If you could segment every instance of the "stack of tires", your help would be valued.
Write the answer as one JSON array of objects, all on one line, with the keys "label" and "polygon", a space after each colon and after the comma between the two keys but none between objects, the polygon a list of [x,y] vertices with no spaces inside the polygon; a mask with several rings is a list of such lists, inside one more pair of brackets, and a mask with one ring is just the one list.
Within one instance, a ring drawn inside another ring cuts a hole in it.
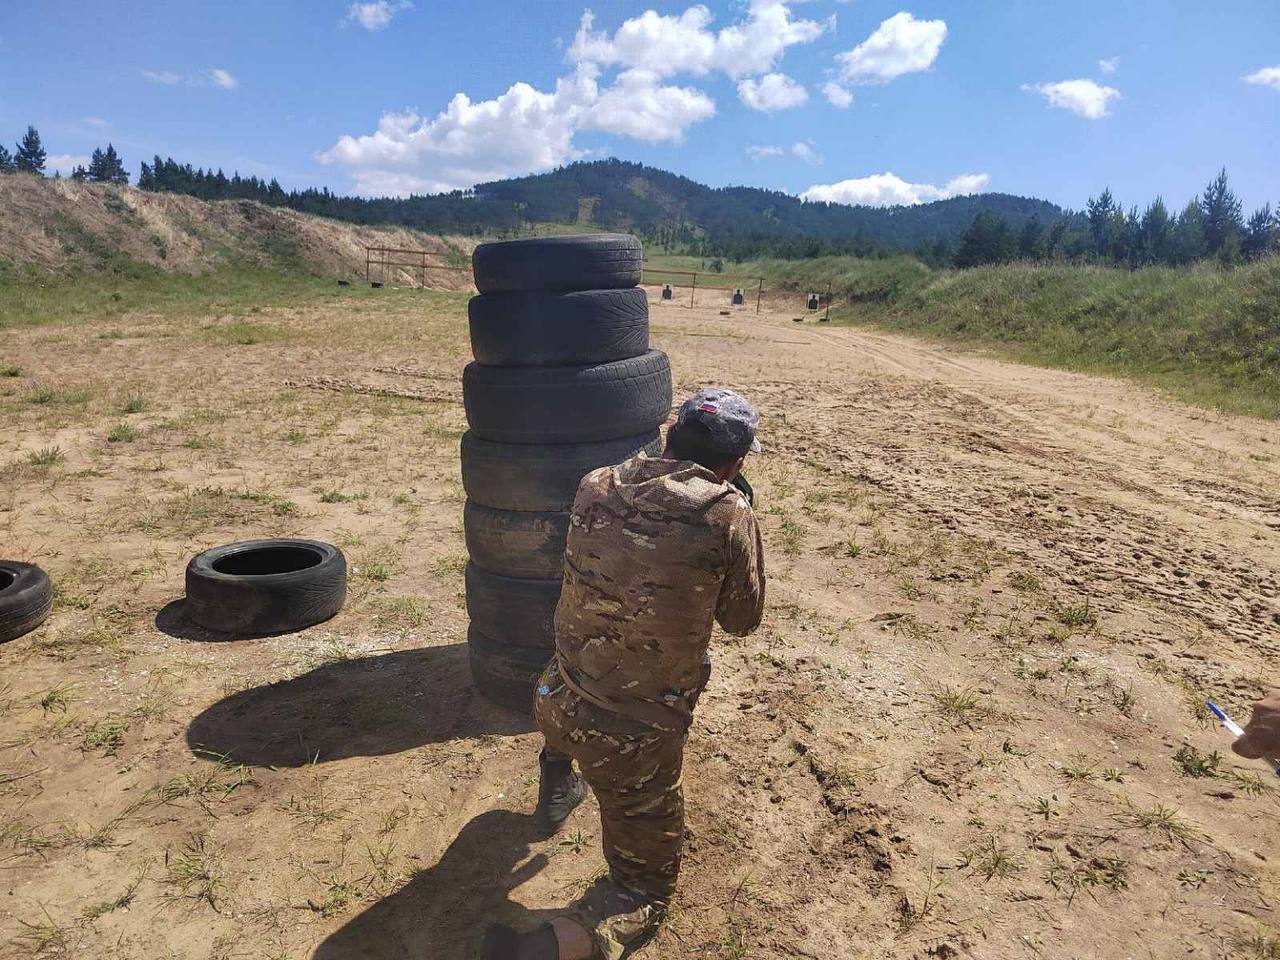
[{"label": "stack of tires", "polygon": [[639,286],[643,255],[637,238],[619,234],[532,239],[479,245],[472,259],[477,295],[468,305],[473,358],[463,374],[464,403],[470,429],[461,442],[462,475],[467,497],[464,520],[470,562],[465,570],[470,658],[476,688],[493,702],[528,711],[535,681],[554,653],[554,614],[561,588],[564,549],[573,499],[581,478],[596,467],[621,462],[642,449],[656,454],[660,446],[659,429],[669,414],[673,390],[667,355],[650,349],[646,293]]}]

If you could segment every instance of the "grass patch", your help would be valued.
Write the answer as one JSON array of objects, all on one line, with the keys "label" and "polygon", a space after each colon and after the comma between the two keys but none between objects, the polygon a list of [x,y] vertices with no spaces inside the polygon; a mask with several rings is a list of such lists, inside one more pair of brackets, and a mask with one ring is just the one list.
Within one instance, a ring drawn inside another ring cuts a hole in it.
[{"label": "grass patch", "polygon": [[211,314],[245,312],[255,307],[292,306],[322,300],[359,300],[371,294],[364,286],[337,287],[331,278],[315,276],[302,269],[235,264],[197,275],[170,273],[137,264],[126,274],[90,272],[77,277],[59,276],[37,271],[0,271],[0,329],[77,320],[95,320],[136,313],[156,313],[168,316],[207,316]]},{"label": "grass patch", "polygon": [[111,443],[122,443],[131,442],[137,437],[137,431],[130,425],[126,423],[119,423],[107,433],[107,441]]},{"label": "grass patch", "polygon": [[31,451],[27,454],[26,459],[29,464],[35,466],[48,466],[61,462],[66,458],[63,452],[58,446],[50,446]]}]

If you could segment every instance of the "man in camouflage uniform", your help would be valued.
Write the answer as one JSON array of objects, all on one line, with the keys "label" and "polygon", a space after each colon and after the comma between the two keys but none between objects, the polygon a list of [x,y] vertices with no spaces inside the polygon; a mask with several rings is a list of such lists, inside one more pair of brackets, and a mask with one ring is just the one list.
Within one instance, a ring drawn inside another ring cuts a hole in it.
[{"label": "man in camouflage uniform", "polygon": [[740,469],[748,452],[760,449],[755,437],[759,417],[747,401],[728,390],[704,390],[682,406],[661,458],[636,457],[620,465],[598,469],[583,479],[574,503],[565,557],[564,587],[556,615],[556,656],[540,680],[535,703],[536,720],[544,735],[538,815],[550,830],[558,829],[586,795],[585,780],[599,800],[609,878],[596,884],[564,917],[523,936],[503,927],[491,927],[484,940],[484,960],[614,960],[650,936],[663,918],[678,877],[684,828],[681,770],[685,740],[696,703],[711,674],[707,650],[714,620],[733,635],[744,636],[757,628],[763,615],[764,581],[762,542]]}]

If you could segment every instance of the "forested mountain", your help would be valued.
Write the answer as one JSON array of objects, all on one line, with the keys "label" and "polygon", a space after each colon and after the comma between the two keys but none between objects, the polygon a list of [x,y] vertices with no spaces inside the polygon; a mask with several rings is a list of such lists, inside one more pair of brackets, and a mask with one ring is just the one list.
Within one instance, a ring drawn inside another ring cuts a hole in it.
[{"label": "forested mountain", "polygon": [[390,224],[434,232],[513,235],[537,223],[571,224],[635,232],[651,244],[687,252],[740,258],[763,255],[790,257],[895,250],[949,249],[981,211],[1001,218],[1018,231],[1034,216],[1047,229],[1065,216],[1063,210],[1045,201],[994,193],[960,197],[909,207],[861,207],[805,201],[784,193],[748,187],[713,188],[659,169],[614,159],[576,163],[547,173],[476,185],[472,190],[405,198],[341,197],[326,190],[284,191],[278,183],[199,169],[157,156],[152,164],[143,163],[138,185],[142,189],[190,194],[205,199],[246,198],[361,224]]}]

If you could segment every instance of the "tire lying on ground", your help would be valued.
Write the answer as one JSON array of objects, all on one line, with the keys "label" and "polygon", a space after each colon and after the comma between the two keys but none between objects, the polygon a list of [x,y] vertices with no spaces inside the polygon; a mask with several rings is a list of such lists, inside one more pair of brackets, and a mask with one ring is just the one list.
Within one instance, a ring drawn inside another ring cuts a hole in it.
[{"label": "tire lying on ground", "polygon": [[672,394],[670,362],[664,352],[652,350],[638,357],[594,365],[533,368],[503,368],[470,363],[463,372],[464,405],[473,436],[482,440],[512,444],[560,444],[597,442],[656,430],[670,413]]},{"label": "tire lying on ground", "polygon": [[661,433],[656,429],[645,433],[597,443],[518,445],[491,442],[479,439],[469,430],[461,439],[462,481],[469,500],[477,504],[497,509],[519,511],[557,511],[570,509],[582,478],[597,467],[621,463],[641,451],[656,456],[662,449]]},{"label": "tire lying on ground", "polygon": [[35,629],[48,617],[52,606],[52,589],[50,579],[44,571],[35,565],[13,561],[0,560],[0,643],[16,639]]},{"label": "tire lying on ground", "polygon": [[471,560],[483,570],[509,577],[538,578],[556,578],[562,575],[563,557],[569,524],[569,513],[564,511],[534,512],[499,510],[468,502],[464,509],[464,527],[467,547]]},{"label": "tire lying on ground", "polygon": [[240,636],[258,636],[295,631],[331,618],[341,609],[346,597],[347,567],[345,557],[335,545],[304,539],[265,539],[239,542],[207,550],[195,556],[186,567],[186,616],[193,622],[212,631]]},{"label": "tire lying on ground", "polygon": [[503,706],[525,713],[531,713],[534,690],[538,678],[554,655],[552,650],[515,647],[500,643],[482,634],[473,623],[468,632],[468,650],[474,685],[483,696]]},{"label": "tire lying on ground", "polygon": [[521,578],[502,576],[485,571],[472,562],[465,569],[466,596],[468,616],[473,626],[490,639],[508,646],[552,650],[555,645],[554,618],[562,587],[560,578]]},{"label": "tire lying on ground", "polygon": [[643,265],[643,254],[640,242],[635,236],[616,234],[549,237],[481,244],[473,252],[473,273],[476,287],[480,294],[487,294],[542,290],[547,291],[602,290],[634,287],[640,282]]},{"label": "tire lying on ground", "polygon": [[468,308],[471,346],[475,360],[484,365],[529,367],[594,364],[642,355],[649,350],[648,297],[642,288],[618,290],[588,290],[567,293],[523,292],[472,297]]}]

